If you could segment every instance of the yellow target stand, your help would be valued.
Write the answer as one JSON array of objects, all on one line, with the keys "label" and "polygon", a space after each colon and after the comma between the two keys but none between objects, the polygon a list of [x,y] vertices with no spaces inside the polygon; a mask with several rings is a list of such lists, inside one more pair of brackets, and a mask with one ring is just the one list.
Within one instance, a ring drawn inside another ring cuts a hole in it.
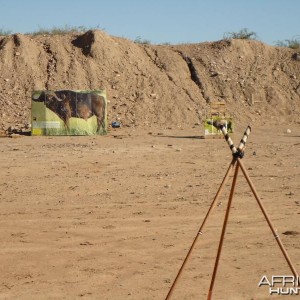
[{"label": "yellow target stand", "polygon": [[212,102],[211,101],[210,106],[206,112],[206,117],[204,123],[204,138],[207,139],[216,139],[223,138],[223,135],[220,129],[220,125],[224,125],[226,129],[229,133],[233,133],[233,119],[231,115],[227,112],[225,102]]}]

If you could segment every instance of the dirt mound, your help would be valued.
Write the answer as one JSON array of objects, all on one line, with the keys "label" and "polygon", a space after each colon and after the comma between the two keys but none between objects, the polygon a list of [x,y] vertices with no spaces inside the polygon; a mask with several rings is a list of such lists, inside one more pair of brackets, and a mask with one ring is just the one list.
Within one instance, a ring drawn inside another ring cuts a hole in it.
[{"label": "dirt mound", "polygon": [[108,121],[120,120],[123,125],[135,127],[168,127],[175,128],[188,127],[200,124],[205,116],[205,110],[212,101],[225,101],[229,110],[237,120],[272,122],[284,121],[297,122],[300,111],[300,68],[299,55],[295,50],[268,46],[260,42],[243,40],[229,40],[207,43],[179,45],[142,45],[122,38],[112,37],[101,31],[95,30],[81,34],[32,36],[17,34],[0,38],[0,130],[4,131],[8,128],[30,126],[31,91],[35,89],[91,89],[106,88],[109,101]]}]

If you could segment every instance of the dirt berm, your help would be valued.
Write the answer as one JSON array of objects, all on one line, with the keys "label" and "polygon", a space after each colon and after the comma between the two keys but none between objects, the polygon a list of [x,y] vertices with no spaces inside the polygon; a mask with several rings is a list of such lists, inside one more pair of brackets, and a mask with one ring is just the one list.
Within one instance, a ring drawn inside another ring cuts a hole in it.
[{"label": "dirt berm", "polygon": [[227,40],[194,44],[170,45],[149,45],[139,44],[123,38],[110,36],[102,31],[95,30],[80,34],[52,35],[40,35],[36,36],[17,34],[6,36],[0,36],[0,131],[5,132],[9,127],[16,128],[28,127],[30,123],[31,91],[37,89],[92,89],[105,88],[109,99],[108,122],[119,120],[124,126],[137,127],[187,128],[201,124],[211,101],[224,101],[237,121],[241,120],[264,123],[299,122],[300,104],[300,52],[286,48],[269,46],[257,41],[247,40]]}]

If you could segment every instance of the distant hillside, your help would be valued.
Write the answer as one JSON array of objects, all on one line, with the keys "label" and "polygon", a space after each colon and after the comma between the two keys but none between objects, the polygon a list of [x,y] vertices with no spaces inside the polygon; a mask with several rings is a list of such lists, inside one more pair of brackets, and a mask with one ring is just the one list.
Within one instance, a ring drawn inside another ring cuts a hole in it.
[{"label": "distant hillside", "polygon": [[244,119],[251,121],[265,122],[267,117],[275,122],[281,121],[298,122],[300,111],[300,55],[297,51],[286,48],[268,46],[258,41],[246,40],[228,40],[206,43],[178,45],[143,45],[122,38],[112,37],[101,31],[95,30],[79,35],[74,34],[60,35],[43,35],[35,36],[18,34],[0,37],[0,131],[6,130],[10,126],[21,128],[30,122],[31,92],[35,89],[91,89],[106,88],[109,102],[109,121],[120,120],[125,126],[175,128],[192,126],[203,121],[206,109],[211,101],[225,101],[229,110],[237,120]]}]

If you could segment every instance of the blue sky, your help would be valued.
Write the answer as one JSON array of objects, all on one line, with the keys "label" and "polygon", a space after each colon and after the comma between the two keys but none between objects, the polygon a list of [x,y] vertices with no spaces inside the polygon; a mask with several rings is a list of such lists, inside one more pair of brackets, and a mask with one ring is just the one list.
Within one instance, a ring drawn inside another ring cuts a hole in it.
[{"label": "blue sky", "polygon": [[153,43],[176,43],[212,41],[222,39],[225,32],[238,31],[243,28],[256,32],[260,40],[270,45],[279,40],[291,39],[300,36],[300,0],[172,0],[63,0],[0,0],[0,29],[23,33],[30,32],[43,28],[68,25],[73,26],[98,27],[104,29],[109,34],[116,36],[124,37],[134,40],[139,36],[143,39],[149,40]]}]

